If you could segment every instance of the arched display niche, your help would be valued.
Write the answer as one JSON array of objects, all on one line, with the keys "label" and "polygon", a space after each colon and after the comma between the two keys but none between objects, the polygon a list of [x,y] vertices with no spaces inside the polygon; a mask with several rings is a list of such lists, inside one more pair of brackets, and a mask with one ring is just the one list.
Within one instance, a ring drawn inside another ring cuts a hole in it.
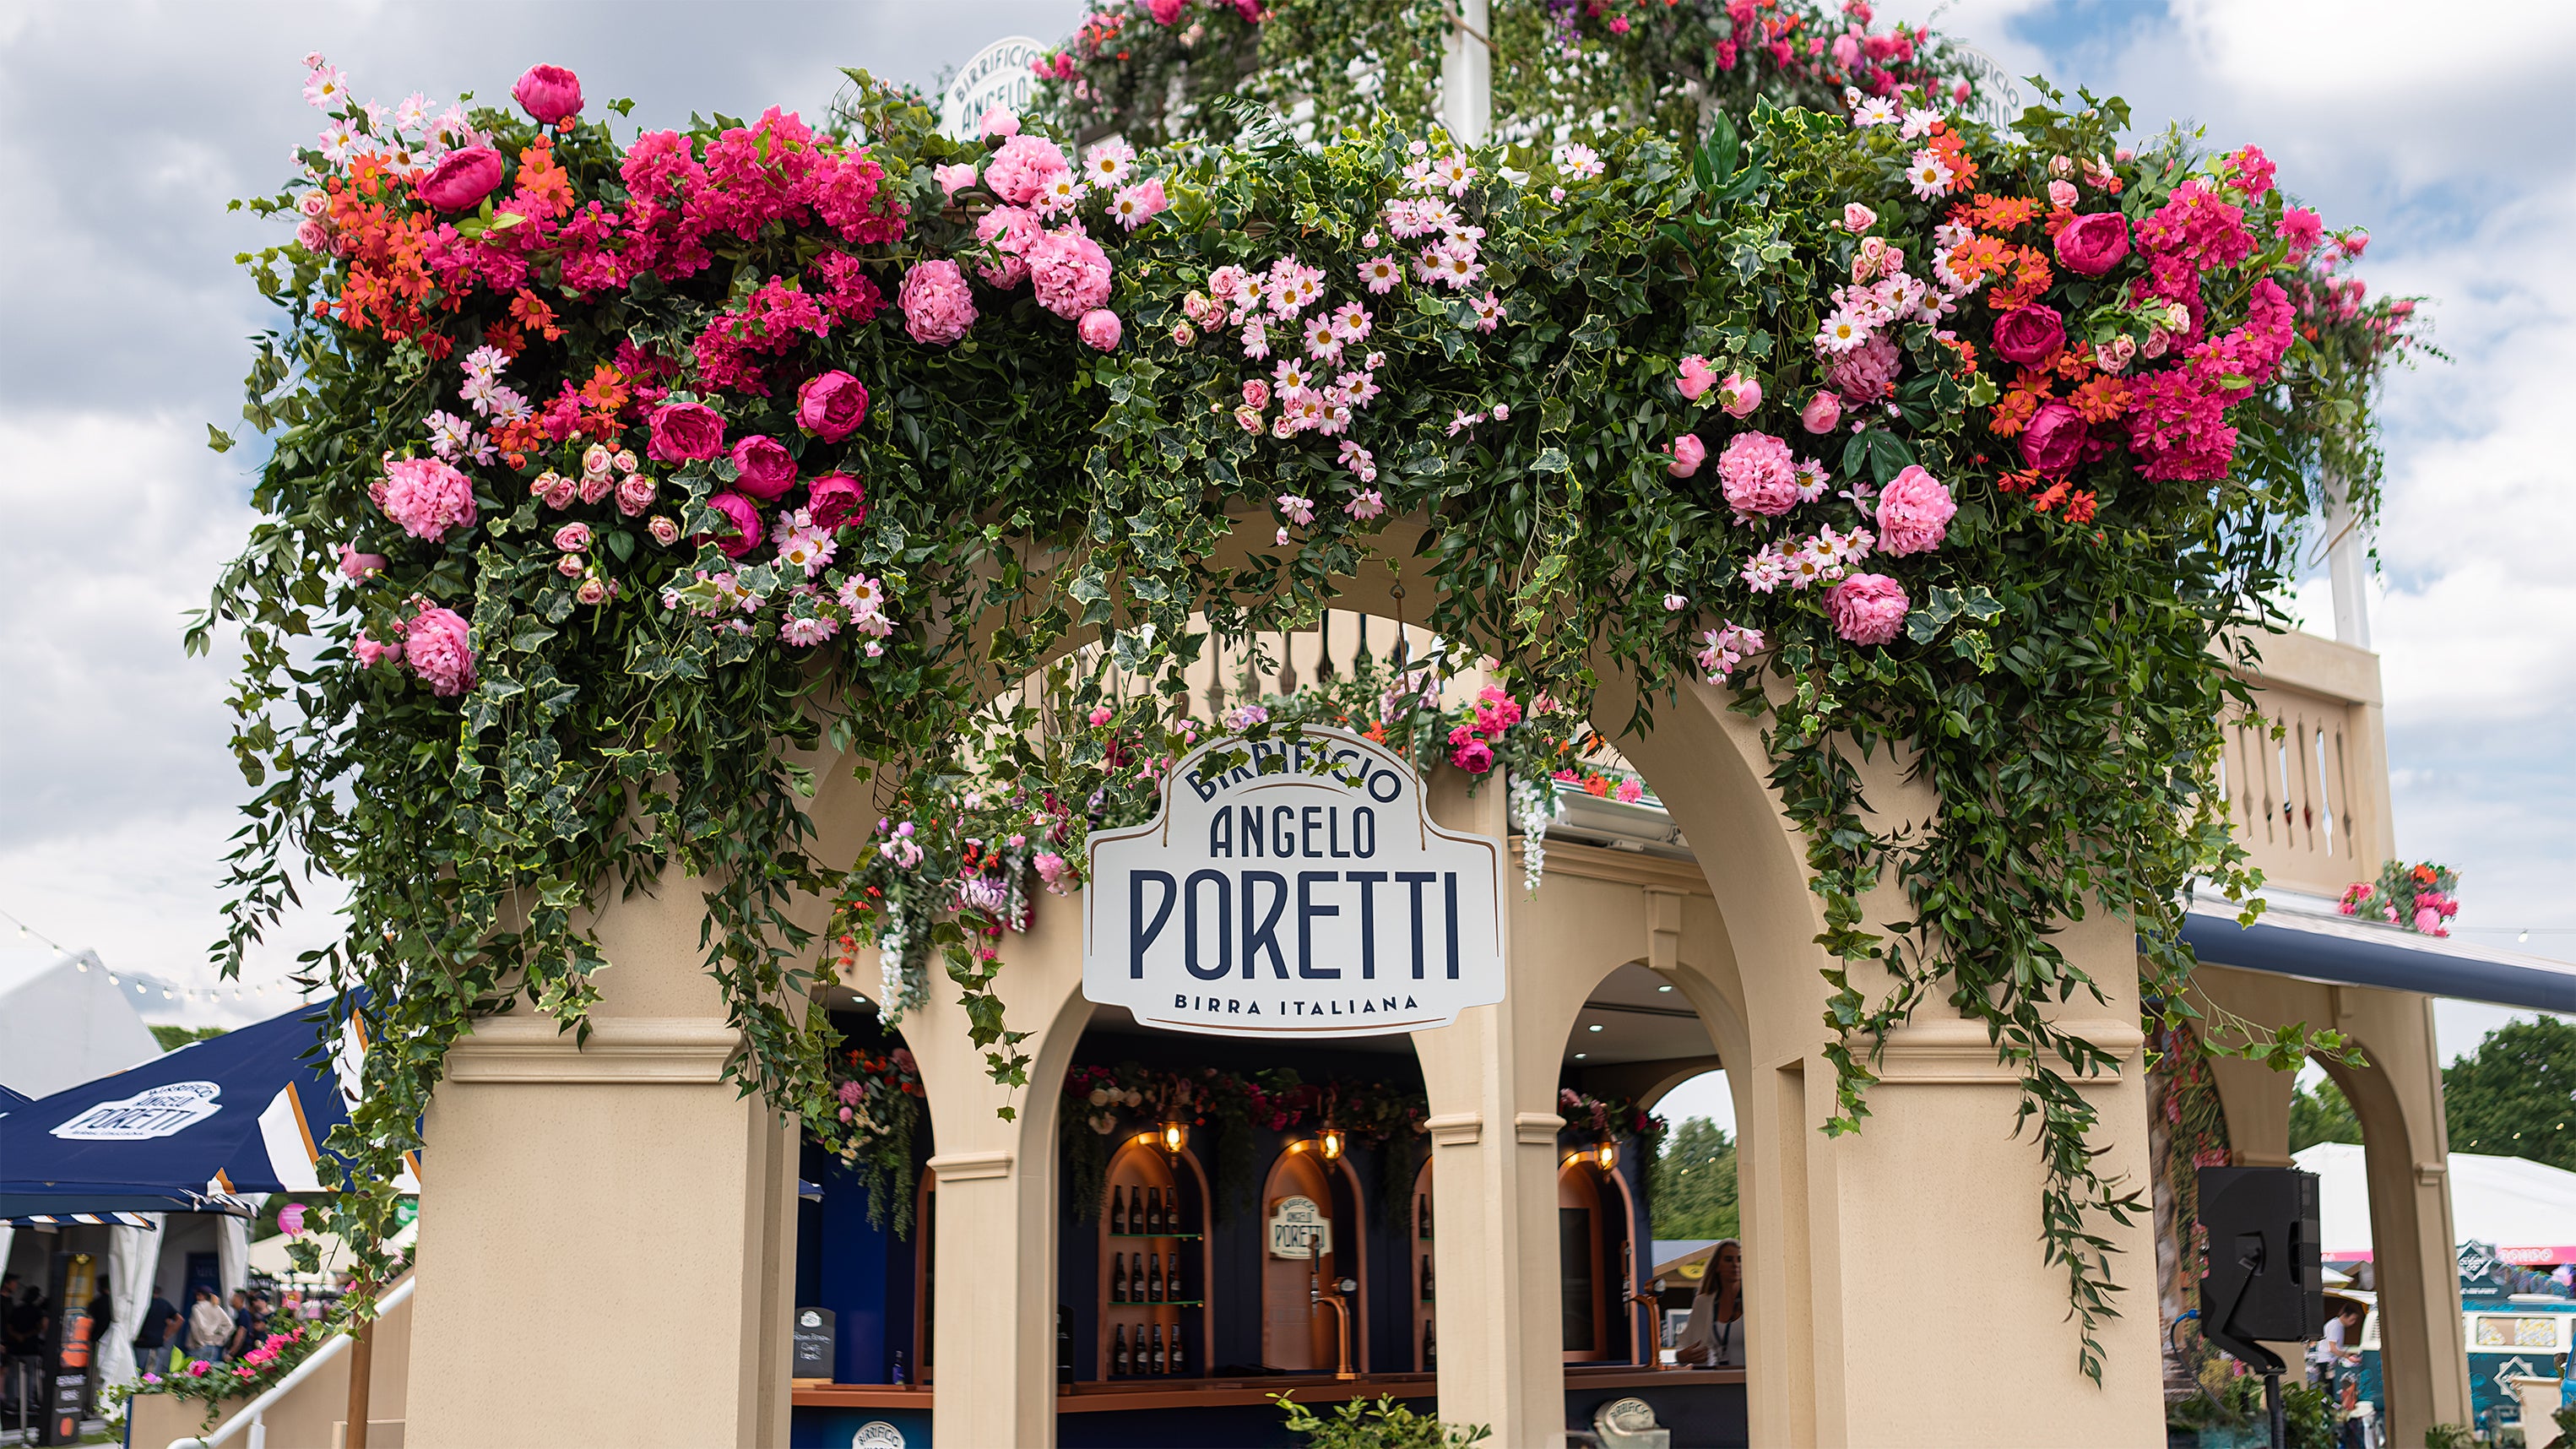
[{"label": "arched display niche", "polygon": [[[1331,1373],[1341,1367],[1344,1323],[1349,1336],[1348,1363],[1356,1369],[1369,1363],[1367,1335],[1369,1291],[1364,1203],[1359,1182],[1346,1156],[1326,1157],[1321,1137],[1294,1140],[1276,1157],[1266,1178],[1261,1198],[1265,1225],[1280,1221],[1282,1206],[1300,1197],[1314,1204],[1329,1223],[1329,1236],[1318,1252],[1319,1261],[1282,1255],[1279,1241],[1265,1246],[1261,1278],[1262,1305],[1261,1346],[1263,1366],[1281,1371]],[[1334,1286],[1346,1277],[1357,1282],[1357,1291],[1343,1296]],[[1344,1304],[1339,1311],[1314,1297],[1317,1291]]]},{"label": "arched display niche", "polygon": [[[1099,1297],[1105,1319],[1098,1332],[1096,1378],[1193,1377],[1204,1375],[1214,1360],[1213,1303],[1215,1292],[1207,1229],[1211,1197],[1208,1179],[1195,1154],[1185,1145],[1173,1150],[1154,1132],[1130,1136],[1111,1157],[1097,1226]],[[1122,1328],[1133,1350],[1147,1345],[1150,1329],[1158,1329],[1171,1347],[1187,1336],[1186,1359],[1178,1370],[1132,1364],[1126,1374],[1116,1373],[1115,1346]],[[1131,1271],[1131,1257],[1164,1274],[1160,1297],[1114,1286],[1112,1275]],[[1133,1201],[1146,1195],[1178,1219],[1140,1228],[1133,1222]],[[1109,1198],[1124,1195],[1131,1204],[1127,1218],[1112,1210]]]},{"label": "arched display niche", "polygon": [[1436,1332],[1436,1275],[1434,1271],[1434,1235],[1435,1205],[1434,1160],[1427,1155],[1415,1174],[1408,1221],[1412,1362],[1416,1372],[1433,1372],[1437,1369]]}]

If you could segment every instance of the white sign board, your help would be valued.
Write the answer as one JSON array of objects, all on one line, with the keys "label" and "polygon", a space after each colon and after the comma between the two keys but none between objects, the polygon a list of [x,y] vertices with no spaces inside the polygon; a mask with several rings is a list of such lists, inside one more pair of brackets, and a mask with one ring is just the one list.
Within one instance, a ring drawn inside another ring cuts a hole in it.
[{"label": "white sign board", "polygon": [[69,1140],[116,1141],[144,1140],[171,1136],[221,1111],[219,1084],[207,1080],[161,1084],[129,1097],[96,1104],[50,1130],[52,1135]]},{"label": "white sign board", "polygon": [[1271,1257],[1304,1260],[1332,1252],[1331,1223],[1314,1200],[1300,1195],[1281,1198],[1274,1206],[1268,1221],[1268,1250]]},{"label": "white sign board", "polygon": [[962,66],[939,97],[940,131],[955,140],[970,141],[978,137],[977,121],[992,107],[998,104],[1016,114],[1027,109],[1037,78],[1030,66],[1054,47],[1028,37],[1008,37],[988,45]]},{"label": "white sign board", "polygon": [[1310,1039],[1395,1034],[1449,1024],[1462,1009],[1502,1001],[1505,987],[1502,917],[1504,852],[1496,840],[1442,829],[1429,819],[1421,779],[1397,752],[1345,731],[1309,729],[1297,740],[1212,740],[1177,762],[1155,822],[1091,835],[1092,875],[1085,893],[1084,995],[1093,1002],[1123,1006],[1147,1026],[1216,1035]]}]

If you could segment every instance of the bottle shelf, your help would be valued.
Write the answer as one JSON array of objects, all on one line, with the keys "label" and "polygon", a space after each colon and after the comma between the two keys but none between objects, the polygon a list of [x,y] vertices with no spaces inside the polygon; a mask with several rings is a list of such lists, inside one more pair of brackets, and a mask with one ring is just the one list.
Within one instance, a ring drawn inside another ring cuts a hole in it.
[{"label": "bottle shelf", "polygon": [[1114,1314],[1125,1310],[1205,1307],[1205,1299],[1195,1300],[1151,1300],[1139,1302],[1112,1300],[1105,1305],[1108,1311]]},{"label": "bottle shelf", "polygon": [[1104,1236],[1113,1241],[1138,1241],[1171,1240],[1196,1241],[1202,1239],[1204,1235],[1199,1233],[1109,1233]]}]

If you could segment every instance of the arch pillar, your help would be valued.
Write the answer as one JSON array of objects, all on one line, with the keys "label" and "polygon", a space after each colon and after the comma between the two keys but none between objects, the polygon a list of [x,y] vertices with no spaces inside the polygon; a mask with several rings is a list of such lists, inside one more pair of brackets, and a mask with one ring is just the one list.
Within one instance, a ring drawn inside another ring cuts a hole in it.
[{"label": "arch pillar", "polygon": [[[1982,1027],[1930,1003],[1883,1045],[1861,1132],[1829,1139],[1818,1129],[1834,1113],[1833,1072],[1825,1047],[1822,924],[1804,872],[1804,844],[1770,792],[1760,730],[1708,687],[1691,683],[1656,705],[1653,732],[1615,741],[1644,772],[1696,852],[1733,957],[1744,1049],[1720,1039],[1740,1112],[1739,1172],[1748,1278],[1750,1432],[1754,1443],[1807,1445],[2043,1443],[2162,1444],[2151,1223],[2087,1222],[2113,1244],[2125,1315],[2101,1325],[2105,1373],[2098,1387],[2080,1372],[2076,1333],[2066,1325],[2067,1275],[2040,1258],[2042,1163],[2028,1139],[2014,1137],[2018,1074],[1999,1065]],[[2139,1042],[2132,928],[2103,914],[2065,926],[2057,941],[2110,1000],[2069,1005],[2070,1028],[2132,1057]],[[2148,1127],[2140,1073],[2127,1066],[2081,1087],[2098,1112],[2106,1176],[2145,1181]],[[1858,764],[1880,823],[1924,818],[1933,801],[1883,750]],[[1948,1265],[1937,1332],[1920,1312],[1891,1302],[1890,1286],[1929,1265]],[[1868,906],[1871,921],[1911,915],[1893,881]],[[1598,717],[1622,721],[1627,700],[1609,699]]]},{"label": "arch pillar", "polygon": [[[2431,998],[2415,993],[2332,985],[2205,965],[2194,974],[2197,988],[2214,1002],[2268,1028],[2301,1021],[2348,1032],[2368,1060],[2362,1068],[2322,1063],[2348,1100],[2362,1129],[2390,1443],[2416,1443],[2433,1423],[2469,1423],[2471,1416],[2456,1251],[2447,1174],[2447,1129]],[[2287,1163],[2286,1113],[2294,1076],[2252,1063],[2223,1064],[2218,1079],[2234,1145],[2240,1100],[2260,1114],[2276,1096],[2280,1106],[2279,1162]]]}]

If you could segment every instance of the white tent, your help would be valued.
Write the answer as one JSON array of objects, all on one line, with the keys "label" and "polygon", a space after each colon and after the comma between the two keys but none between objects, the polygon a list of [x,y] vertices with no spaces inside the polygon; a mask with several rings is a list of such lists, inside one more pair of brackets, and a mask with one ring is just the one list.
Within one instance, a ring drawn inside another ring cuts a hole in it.
[{"label": "white tent", "polygon": [[[2454,1152],[2447,1157],[2454,1232],[2459,1241],[2492,1244],[2504,1261],[2524,1265],[2576,1261],[2576,1174],[2526,1159]],[[2331,1262],[2370,1258],[2372,1242],[2363,1146],[2323,1142],[2294,1155],[2296,1166],[2319,1176],[2323,1257]]]},{"label": "white tent", "polygon": [[0,948],[0,1083],[31,1098],[42,1098],[161,1056],[161,1049],[124,991],[109,982],[107,971],[94,951],[63,952],[45,948]]}]

